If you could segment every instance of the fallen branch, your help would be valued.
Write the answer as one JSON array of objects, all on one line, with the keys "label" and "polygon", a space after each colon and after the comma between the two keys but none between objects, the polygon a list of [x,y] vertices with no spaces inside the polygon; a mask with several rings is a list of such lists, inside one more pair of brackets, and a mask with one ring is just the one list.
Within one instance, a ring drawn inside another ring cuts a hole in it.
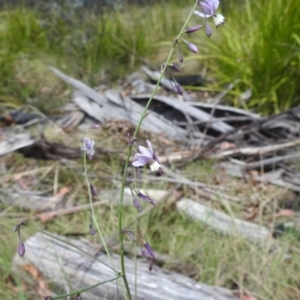
[{"label": "fallen branch", "polygon": [[[101,262],[109,263],[106,254],[97,251],[96,259],[87,256],[70,245],[74,245],[78,248],[89,253],[93,252],[99,246],[58,236],[59,240],[49,236],[39,233],[25,241],[26,253],[22,259],[17,254],[14,258],[12,267],[14,272],[18,275],[20,279],[34,283],[34,279],[27,274],[24,270],[26,265],[32,265],[40,271],[44,277],[49,278],[57,286],[64,290],[69,286],[73,290],[82,289],[100,282],[107,281],[117,276],[112,270]],[[172,272],[167,272],[159,267],[155,266],[151,273],[148,269],[149,263],[144,261],[138,260],[137,269],[137,299],[183,300],[238,300],[231,291],[220,287],[215,287],[200,283],[193,280],[180,274]],[[85,299],[93,300],[104,299],[114,299],[119,296],[115,280],[94,288],[84,293],[83,295]],[[135,283],[135,262],[125,257],[125,262],[128,282],[131,290],[134,291]],[[117,254],[112,254],[113,265],[118,266],[120,258]]]},{"label": "fallen branch", "polygon": [[253,242],[262,244],[266,243],[271,235],[267,228],[259,225],[242,220],[234,218],[214,209],[193,201],[190,199],[183,199],[177,203],[177,208],[183,213],[194,220],[199,221],[205,224],[212,229],[224,234],[244,238]]}]

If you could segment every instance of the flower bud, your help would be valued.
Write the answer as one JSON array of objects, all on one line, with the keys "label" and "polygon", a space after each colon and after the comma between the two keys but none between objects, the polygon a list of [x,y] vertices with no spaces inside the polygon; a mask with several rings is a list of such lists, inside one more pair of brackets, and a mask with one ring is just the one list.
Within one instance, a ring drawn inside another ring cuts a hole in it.
[{"label": "flower bud", "polygon": [[89,224],[89,230],[91,235],[95,235],[96,233],[96,231],[94,227],[93,228],[93,224]]},{"label": "flower bud", "polygon": [[209,24],[206,25],[206,31],[205,29],[207,37],[211,37],[212,31],[211,26],[210,28]]},{"label": "flower bud", "polygon": [[198,53],[198,48],[195,44],[191,43],[188,42],[187,44],[189,49],[194,53]]},{"label": "flower bud", "polygon": [[198,31],[202,26],[203,25],[195,25],[195,26],[188,28],[187,28],[185,32],[188,34]]},{"label": "flower bud", "polygon": [[170,68],[174,71],[176,72],[180,72],[180,71],[177,65],[175,64],[170,64]]},{"label": "flower bud", "polygon": [[17,251],[21,258],[22,257],[23,257],[25,253],[25,246],[23,242],[19,242]]},{"label": "flower bud", "polygon": [[154,201],[149,197],[145,195],[140,192],[138,192],[137,196],[141,199],[145,201],[146,202],[153,204],[151,205],[156,205]]},{"label": "flower bud", "polygon": [[135,197],[133,200],[133,204],[136,209],[137,207],[137,209],[140,213],[142,210],[142,208],[139,202]]}]

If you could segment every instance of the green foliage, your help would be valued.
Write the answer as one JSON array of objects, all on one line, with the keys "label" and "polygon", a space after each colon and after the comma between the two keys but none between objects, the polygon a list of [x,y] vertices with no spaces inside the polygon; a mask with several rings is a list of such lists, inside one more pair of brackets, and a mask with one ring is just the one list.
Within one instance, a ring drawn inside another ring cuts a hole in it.
[{"label": "green foliage", "polygon": [[[54,10],[44,13],[20,7],[13,10],[5,10],[1,12],[0,37],[0,74],[1,78],[0,87],[0,101],[12,107],[16,107],[30,98],[39,97],[46,98],[39,93],[42,84],[47,82],[47,89],[52,91],[57,84],[56,80],[52,85],[53,77],[50,71],[47,76],[47,65],[55,66],[92,85],[99,84],[99,74],[104,71],[108,75],[104,80],[114,79],[123,77],[143,63],[145,58],[154,59],[160,46],[159,42],[167,37],[171,39],[179,30],[183,16],[180,8],[173,10],[169,4],[159,5],[154,5],[147,7],[131,7],[123,11],[107,11],[98,16],[90,11],[83,11],[68,15],[64,12]],[[17,75],[26,74],[25,78]],[[25,66],[29,64],[29,70]],[[36,64],[36,68],[31,67]]]},{"label": "green foliage", "polygon": [[201,53],[198,58],[205,61],[217,82],[213,89],[223,89],[225,85],[238,79],[238,83],[232,93],[232,103],[238,105],[238,97],[245,89],[250,87],[254,93],[252,99],[247,103],[248,107],[255,107],[259,112],[268,114],[289,108],[298,104],[300,97],[299,83],[300,79],[300,41],[299,37],[300,25],[300,6],[296,1],[290,0],[285,1],[281,0],[259,1],[246,0],[239,6],[230,1],[226,11],[226,23],[224,27],[214,30],[214,34],[209,42],[204,40]]}]

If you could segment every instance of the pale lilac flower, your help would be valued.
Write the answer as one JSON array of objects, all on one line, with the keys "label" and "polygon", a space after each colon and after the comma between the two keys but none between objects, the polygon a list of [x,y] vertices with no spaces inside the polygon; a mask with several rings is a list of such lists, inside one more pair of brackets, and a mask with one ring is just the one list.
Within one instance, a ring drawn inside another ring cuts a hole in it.
[{"label": "pale lilac flower", "polygon": [[204,18],[208,18],[214,15],[219,5],[219,0],[206,0],[204,1],[199,1],[198,4],[202,7],[203,11],[204,12],[195,11],[194,13]]},{"label": "pale lilac flower", "polygon": [[206,19],[212,17],[215,25],[217,27],[224,24],[225,18],[225,17],[218,13],[217,15],[216,12],[216,11],[219,5],[219,0],[206,0],[204,1],[199,1],[198,3],[202,8],[203,12],[195,10],[194,13],[199,16]]},{"label": "pale lilac flower", "polygon": [[153,150],[151,142],[149,140],[145,141],[147,142],[148,148],[147,148],[143,146],[139,146],[138,148],[140,152],[135,155],[135,161],[131,164],[135,167],[141,167],[147,164],[149,164],[152,172],[161,172],[162,168],[161,164],[160,164],[158,159],[155,154]]},{"label": "pale lilac flower", "polygon": [[89,159],[93,159],[92,158],[95,153],[94,146],[95,143],[94,140],[91,139],[87,137],[86,136],[83,140],[84,146],[82,148],[83,151],[85,151],[89,158]]}]

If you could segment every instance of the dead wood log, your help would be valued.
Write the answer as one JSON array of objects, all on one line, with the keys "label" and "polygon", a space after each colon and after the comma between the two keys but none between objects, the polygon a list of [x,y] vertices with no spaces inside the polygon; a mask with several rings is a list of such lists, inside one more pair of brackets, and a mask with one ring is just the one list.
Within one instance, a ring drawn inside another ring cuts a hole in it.
[{"label": "dead wood log", "polygon": [[0,196],[0,202],[10,205],[39,212],[52,211],[57,209],[61,206],[63,198],[62,196],[47,196],[43,195],[38,191],[31,191],[20,189],[8,188],[1,191]]},{"label": "dead wood log", "polygon": [[214,154],[206,155],[206,157],[218,159],[235,155],[260,155],[292,147],[294,147],[300,144],[300,139],[296,139],[294,140],[289,142],[270,145],[258,147],[248,147],[238,148],[231,150],[222,151]]},{"label": "dead wood log", "polygon": [[[164,96],[160,96],[156,95],[154,100],[167,104],[167,105],[176,109],[182,113],[184,113],[195,119],[199,121],[204,121],[209,122],[207,121],[212,120],[215,122],[211,123],[211,128],[212,128],[221,133],[225,133],[233,130],[233,127],[224,122],[220,121],[216,118],[212,116],[208,113],[200,109],[196,108],[188,103],[184,102],[181,102],[176,99],[169,98]],[[149,95],[138,95],[140,96],[135,96],[131,98],[138,100],[141,99],[148,98],[151,96]]]},{"label": "dead wood log", "polygon": [[26,133],[14,134],[16,133],[7,132],[3,133],[3,131],[0,138],[1,139],[0,144],[0,156],[10,153],[17,150],[31,145],[34,144],[35,140],[30,134]]},{"label": "dead wood log", "polygon": [[227,235],[244,238],[252,242],[263,244],[268,240],[271,235],[267,228],[259,225],[242,220],[234,218],[228,215],[214,209],[193,201],[190,199],[183,199],[177,203],[177,208],[183,213],[194,220],[199,221],[205,224],[212,229]]},{"label": "dead wood log", "polygon": [[284,178],[284,169],[280,168],[269,172],[263,173],[265,174],[254,176],[256,175],[247,175],[247,174],[243,165],[235,164],[227,162],[223,162],[218,164],[218,168],[224,169],[227,174],[231,176],[241,178],[245,178],[249,177],[253,180],[260,182],[269,183],[298,192],[300,192],[300,180],[299,175],[295,171],[292,177],[290,174],[289,178]]},{"label": "dead wood log", "polygon": [[[107,255],[97,250],[99,246],[76,240],[71,240],[60,236],[58,240],[45,234],[38,233],[25,242],[26,252],[25,256],[21,259],[17,254],[14,258],[12,267],[14,272],[24,280],[35,281],[24,271],[24,267],[29,264],[36,268],[51,282],[65,291],[68,285],[72,292],[92,285],[109,280],[117,276],[112,270],[101,262],[109,263]],[[164,270],[155,265],[151,273],[148,269],[149,263],[138,260],[137,277],[138,283],[137,290],[137,299],[182,300],[238,300],[231,291],[220,287],[215,287],[197,282],[180,274]],[[111,281],[83,293],[85,299],[93,300],[104,299],[116,299],[117,295],[116,281]],[[127,276],[130,288],[133,293],[134,290],[135,274],[135,262],[125,257]],[[116,254],[111,254],[114,266],[119,266],[119,256]],[[90,257],[77,250],[78,248],[91,254],[92,252],[95,257]],[[70,245],[76,245],[76,249]]]},{"label": "dead wood log", "polygon": [[[124,98],[116,91],[111,90],[102,95],[78,80],[71,78],[55,68],[50,67],[51,70],[59,77],[76,89],[74,101],[79,107],[89,115],[102,123],[106,121],[109,121],[114,119],[125,120],[130,122],[136,126],[144,110],[144,108],[129,98]],[[145,117],[142,126],[143,129],[157,133],[162,133],[174,139],[189,142],[187,131],[175,125],[170,121],[154,112],[152,112]]]}]

